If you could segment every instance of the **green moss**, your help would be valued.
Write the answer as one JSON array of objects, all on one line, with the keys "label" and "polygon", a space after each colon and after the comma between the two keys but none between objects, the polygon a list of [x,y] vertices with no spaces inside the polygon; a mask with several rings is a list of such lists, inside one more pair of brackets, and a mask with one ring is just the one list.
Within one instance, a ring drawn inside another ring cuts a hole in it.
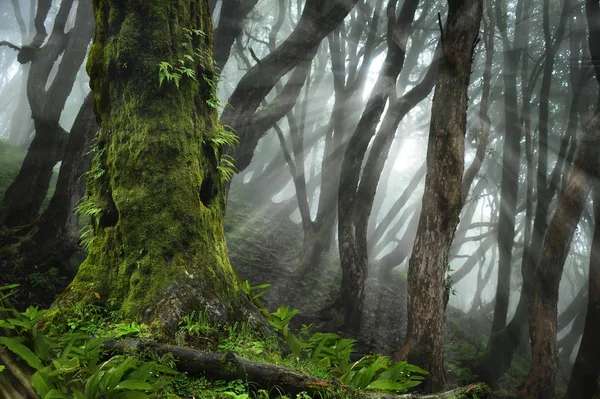
[{"label": "green moss", "polygon": [[[96,5],[97,30],[88,63],[88,69],[96,99],[96,113],[102,120],[97,142],[100,156],[94,158],[93,169],[101,169],[105,173],[89,175],[87,198],[102,210],[91,220],[94,236],[87,258],[73,282],[58,300],[69,303],[84,303],[109,300],[117,304],[127,319],[158,323],[172,330],[179,318],[192,310],[206,307],[221,317],[230,318],[244,306],[238,280],[228,260],[222,223],[224,200],[224,185],[218,169],[220,153],[215,153],[208,140],[220,128],[215,110],[199,99],[211,91],[205,82],[188,80],[177,89],[174,85],[158,85],[158,66],[161,61],[174,62],[192,48],[210,49],[212,37],[195,35],[192,40],[185,35],[184,28],[211,32],[210,19],[205,2],[192,1],[175,5],[168,0],[153,2],[129,1],[120,6],[97,0]],[[213,74],[205,65],[197,65],[198,73]]]},{"label": "green moss", "polygon": [[9,185],[11,184],[18,173],[25,155],[25,152],[19,149],[11,147],[9,144],[2,140],[0,140],[0,201],[4,196],[4,194]]}]

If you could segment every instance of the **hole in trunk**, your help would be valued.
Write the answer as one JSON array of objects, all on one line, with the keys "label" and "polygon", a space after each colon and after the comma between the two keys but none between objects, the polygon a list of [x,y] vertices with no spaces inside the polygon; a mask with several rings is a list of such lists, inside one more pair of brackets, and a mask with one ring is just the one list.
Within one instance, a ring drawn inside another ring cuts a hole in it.
[{"label": "hole in trunk", "polygon": [[211,203],[211,202],[215,195],[215,188],[212,180],[209,176],[203,180],[202,185],[200,191],[200,199],[204,205],[208,207]]}]

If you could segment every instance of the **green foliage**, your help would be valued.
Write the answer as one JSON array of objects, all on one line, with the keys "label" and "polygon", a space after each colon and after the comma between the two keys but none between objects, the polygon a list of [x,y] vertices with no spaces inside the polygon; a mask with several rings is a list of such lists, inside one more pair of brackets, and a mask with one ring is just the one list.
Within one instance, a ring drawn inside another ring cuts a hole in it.
[{"label": "green foliage", "polygon": [[175,67],[169,63],[164,61],[159,64],[159,87],[162,87],[162,85],[165,80],[168,82],[173,82],[176,86],[179,90],[180,81],[182,77],[186,77],[194,81],[197,81],[195,71],[193,68],[186,66],[186,61],[190,61],[190,59],[193,64],[195,62],[191,56],[187,55],[184,59],[178,59],[179,65]]},{"label": "green foliage", "polygon": [[250,286],[248,280],[245,280],[242,284],[242,291],[248,295],[252,302],[254,302],[262,296],[268,292],[268,288],[272,285],[270,284],[262,284],[255,286]]},{"label": "green foliage", "polygon": [[214,135],[208,138],[209,139],[204,141],[212,148],[215,158],[220,160],[217,169],[220,173],[223,180],[227,181],[231,179],[235,173],[236,169],[231,156],[223,154],[226,147],[235,145],[239,143],[239,139],[236,134],[220,125],[216,127]]},{"label": "green foliage", "polygon": [[206,101],[207,105],[208,105],[216,110],[220,110],[227,105],[226,101],[218,99],[217,95],[218,91],[218,85],[222,78],[221,75],[215,75],[215,78],[213,79],[208,78],[206,75],[203,75],[203,79],[207,84],[209,86],[210,94],[209,98]]},{"label": "green foliage", "polygon": [[149,326],[145,324],[139,324],[135,322],[130,323],[118,323],[113,326],[110,335],[115,338],[130,337],[149,338],[151,335]]},{"label": "green foliage", "polygon": [[347,385],[362,390],[372,390],[389,393],[404,393],[422,383],[423,379],[422,375],[427,375],[428,372],[414,365],[409,364],[406,362],[398,362],[391,365],[389,357],[378,355],[373,355],[364,357],[352,365],[347,373],[340,377],[340,380]]},{"label": "green foliage", "polygon": [[428,372],[414,365],[404,362],[390,363],[389,357],[378,355],[367,356],[354,363],[350,363],[350,356],[354,349],[355,340],[341,337],[333,333],[311,333],[312,325],[304,325],[298,335],[293,334],[289,329],[289,324],[291,320],[298,311],[292,310],[285,306],[281,306],[269,316],[269,322],[274,329],[279,332],[286,341],[297,358],[305,357],[312,363],[328,371],[331,376],[339,377],[342,382],[351,387],[363,390],[373,390],[391,393],[404,393],[422,383],[424,377]]},{"label": "green foliage", "polygon": [[192,313],[183,317],[179,323],[180,329],[187,333],[191,335],[202,335],[206,336],[211,334],[212,330],[206,312],[199,312],[193,311]]},{"label": "green foliage", "polygon": [[[0,345],[9,350],[35,370],[31,377],[31,385],[41,398],[65,398],[88,399],[104,398],[108,399],[147,398],[151,392],[155,392],[169,383],[174,371],[155,362],[141,362],[138,357],[130,355],[122,356],[114,356],[103,362],[103,342],[98,339],[90,339],[88,333],[70,332],[62,335],[46,334],[38,330],[36,325],[46,312],[31,306],[24,312],[20,313],[15,317],[3,317],[0,321],[0,327],[10,332],[9,336],[0,336]],[[0,287],[3,299],[12,294],[16,285]],[[142,330],[141,326],[131,324],[128,328]],[[9,309],[1,308],[2,314],[8,313]],[[122,327],[116,330],[123,334]]]},{"label": "green foliage", "polygon": [[46,271],[42,273],[38,272],[32,272],[26,279],[31,283],[33,287],[39,287],[45,290],[51,291],[55,289],[56,285],[61,283],[62,276],[60,271],[56,268],[53,267]]},{"label": "green foliage", "polygon": [[91,167],[89,171],[86,172],[82,175],[89,179],[97,179],[103,176],[105,172],[103,165],[102,158],[105,152],[105,148],[99,148],[97,144],[94,144],[91,148],[85,155],[93,154]]},{"label": "green foliage", "polygon": [[87,333],[94,336],[99,336],[106,327],[107,323],[106,316],[106,312],[104,308],[99,306],[93,305],[83,306],[76,305],[73,312],[72,316],[67,319],[67,325],[71,331],[79,331]]}]

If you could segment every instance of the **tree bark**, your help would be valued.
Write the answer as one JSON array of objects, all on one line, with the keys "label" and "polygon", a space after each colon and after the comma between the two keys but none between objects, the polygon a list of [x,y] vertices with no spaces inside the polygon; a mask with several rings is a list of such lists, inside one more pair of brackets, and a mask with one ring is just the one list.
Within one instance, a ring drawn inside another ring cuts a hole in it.
[{"label": "tree bark", "polygon": [[[245,319],[262,326],[261,317],[239,288],[239,282],[228,259],[222,221],[225,198],[225,179],[221,167],[225,131],[218,121],[216,109],[207,102],[214,93],[207,81],[216,79],[212,58],[212,28],[207,1],[164,0],[153,2],[94,0],[96,30],[87,66],[95,99],[95,111],[100,127],[91,171],[87,183],[87,198],[84,209],[88,209],[93,233],[89,240],[88,257],[80,267],[75,279],[53,305],[46,321],[64,317],[64,312],[79,304],[112,301],[126,319],[155,323],[167,334],[176,331],[180,318],[194,310],[205,308],[222,322]],[[194,62],[189,64],[199,79],[182,76],[179,86],[166,80],[160,86],[157,73],[160,62],[175,65],[187,55],[194,56]]]},{"label": "tree bark", "polygon": [[[261,129],[253,128],[252,123],[257,109],[263,100],[279,80],[283,76],[304,60],[311,59],[314,55],[323,38],[339,25],[354,6],[358,0],[307,0],[300,21],[288,38],[276,49],[249,70],[239,83],[229,99],[229,106],[225,108],[221,117],[222,124],[231,127],[239,137],[239,143],[227,152],[234,158],[237,170],[242,171],[250,164],[255,147],[265,131]],[[273,123],[286,114],[293,104],[279,104],[279,117],[274,119]]]},{"label": "tree bark", "polygon": [[594,397],[598,390],[598,380],[600,376],[600,342],[598,338],[600,334],[600,189],[597,181],[593,191],[595,227],[592,244],[589,268],[589,290],[586,316],[582,339],[570,379],[566,395],[566,399],[581,399]]},{"label": "tree bark", "polygon": [[50,264],[58,265],[64,274],[73,277],[77,271],[77,266],[70,261],[73,253],[79,250],[77,243],[80,235],[78,223],[79,218],[74,209],[85,194],[85,176],[90,169],[92,158],[92,143],[96,135],[98,128],[93,110],[93,95],[90,91],[82,105],[71,130],[65,150],[65,155],[58,176],[55,192],[50,201],[48,207],[34,224],[34,233],[32,239],[37,253],[45,257],[46,263],[42,258],[37,260],[38,264],[47,263],[48,258],[53,259]]},{"label": "tree bark", "polygon": [[236,38],[242,33],[244,21],[247,16],[254,8],[259,0],[224,0],[221,9],[218,26],[214,30],[214,47],[213,56],[218,73],[223,70],[230,56],[232,46]]},{"label": "tree bark", "polygon": [[[338,193],[338,230],[340,259],[342,268],[342,280],[337,300],[331,307],[332,311],[340,314],[344,325],[348,328],[356,331],[360,330],[364,297],[364,285],[367,277],[368,263],[366,232],[366,224],[364,228],[364,237],[357,237],[360,212],[358,194],[362,162],[365,156],[369,142],[375,134],[375,130],[390,96],[395,89],[395,83],[398,75],[402,68],[405,56],[405,49],[414,15],[418,4],[418,0],[411,0],[404,3],[397,18],[395,17],[397,0],[390,2],[387,9],[388,21],[388,51],[378,78],[356,128],[347,146],[341,166]],[[365,225],[368,220],[367,213]]]},{"label": "tree bark", "polygon": [[[65,24],[74,0],[69,0],[62,3],[56,16],[52,33],[45,46],[38,50],[32,62],[28,78],[27,93],[32,111],[36,133],[18,175],[6,192],[0,213],[0,226],[13,227],[32,223],[37,217],[47,193],[54,166],[61,160],[67,139],[66,133],[59,124],[59,119],[80,67],[87,52],[87,48],[93,32],[93,20],[90,3],[79,2],[74,29],[65,34]],[[46,32],[43,25],[47,11],[40,3],[36,17],[36,25],[37,33],[31,45],[41,44],[45,38]],[[61,62],[54,79],[46,91],[46,86],[51,71],[57,59],[64,51],[63,58],[69,62]]]},{"label": "tree bark", "polygon": [[449,9],[447,23],[443,29],[442,52],[432,106],[432,115],[427,155],[427,170],[423,205],[413,251],[409,262],[408,283],[408,320],[407,333],[403,345],[396,354],[395,359],[404,359],[429,371],[423,388],[429,392],[441,390],[444,384],[444,373],[442,359],[444,314],[448,296],[444,278],[451,243],[457,226],[462,205],[462,182],[464,163],[464,140],[466,129],[467,93],[470,77],[473,52],[479,30],[483,4],[480,0],[448,1]]},{"label": "tree bark", "polygon": [[597,112],[587,126],[578,151],[568,185],[560,201],[546,232],[540,258],[535,273],[533,298],[530,307],[530,331],[532,347],[532,366],[520,394],[524,399],[530,396],[548,398],[553,397],[554,393],[558,366],[557,317],[558,290],[565,260],[569,250],[573,235],[587,202],[587,196],[593,184],[597,184],[600,174],[599,155],[600,141],[600,112]]}]

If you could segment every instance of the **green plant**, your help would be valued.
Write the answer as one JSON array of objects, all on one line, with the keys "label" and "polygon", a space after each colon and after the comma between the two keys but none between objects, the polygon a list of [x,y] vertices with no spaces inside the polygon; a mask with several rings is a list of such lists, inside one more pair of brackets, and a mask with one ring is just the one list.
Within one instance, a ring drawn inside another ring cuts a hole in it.
[{"label": "green plant", "polygon": [[245,399],[249,398],[248,389],[247,385],[244,381],[237,379],[239,380],[225,381],[216,381],[213,390],[220,393],[226,397],[237,399]]},{"label": "green plant", "polygon": [[192,311],[191,313],[183,317],[179,323],[179,329],[191,335],[207,335],[211,334],[214,330],[210,323],[206,312],[202,311]]},{"label": "green plant", "polygon": [[311,361],[331,370],[332,374],[335,376],[343,375],[349,371],[349,366],[350,356],[354,349],[354,345],[357,341],[353,339],[343,338],[333,333],[323,333],[317,332],[309,337],[304,346],[310,360]]},{"label": "green plant", "polygon": [[93,243],[95,236],[95,230],[98,226],[99,221],[102,214],[102,208],[88,197],[82,197],[79,201],[78,205],[75,207],[74,212],[80,216],[89,218],[89,223],[81,230],[80,239],[81,245],[84,249],[87,252]]},{"label": "green plant", "polygon": [[31,283],[33,287],[39,287],[46,290],[55,290],[56,284],[60,283],[61,277],[60,271],[56,268],[52,267],[47,271],[42,273],[38,272],[32,272],[26,279]]},{"label": "green plant", "polygon": [[150,329],[149,325],[143,324],[139,324],[135,322],[130,323],[118,323],[113,325],[111,333],[109,335],[113,338],[130,337],[134,337],[147,338],[151,336]]},{"label": "green plant", "polygon": [[214,135],[210,137],[206,141],[213,151],[215,158],[219,160],[219,164],[217,169],[220,173],[223,180],[227,181],[231,179],[235,173],[236,169],[232,157],[226,154],[223,154],[225,148],[229,146],[233,146],[239,143],[239,139],[236,134],[231,131],[227,130],[224,126],[218,125]]},{"label": "green plant", "polygon": [[255,286],[250,286],[248,280],[245,280],[242,284],[242,291],[247,294],[250,298],[252,302],[254,302],[268,292],[268,288],[272,285],[270,284],[262,284]]},{"label": "green plant", "polygon": [[105,308],[91,304],[86,306],[76,306],[71,316],[67,320],[67,325],[72,332],[79,331],[95,336],[102,335],[102,331],[106,328],[107,322],[107,313]]},{"label": "green plant", "polygon": [[186,60],[190,61],[193,63],[195,62],[193,58],[189,55],[184,55],[184,59],[178,59],[179,66],[175,67],[166,61],[160,62],[159,67],[159,87],[162,87],[162,85],[165,80],[168,82],[173,82],[176,86],[178,90],[179,88],[181,78],[185,76],[194,81],[197,81],[194,69],[186,66]]},{"label": "green plant", "polygon": [[[109,360],[101,362],[103,355],[103,341],[98,339],[90,339],[88,333],[70,332],[60,335],[47,335],[37,329],[37,324],[46,312],[30,305],[25,312],[19,313],[14,317],[3,316],[0,320],[0,328],[8,332],[8,336],[0,336],[0,344],[25,362],[35,371],[31,376],[31,385],[41,398],[111,399],[140,398],[148,398],[148,392],[153,392],[169,383],[171,378],[176,372],[155,362],[140,362],[137,356],[127,355],[112,356]],[[13,293],[17,285],[0,286],[1,302]],[[12,309],[1,306],[0,310],[3,315],[14,313]],[[86,318],[90,315],[88,306],[79,317]],[[91,307],[92,318],[96,317],[98,310]],[[137,329],[130,325],[129,329]]]},{"label": "green plant", "polygon": [[375,390],[380,392],[393,393],[403,393],[414,387],[420,385],[424,378],[421,376],[429,373],[415,365],[408,364],[407,362],[399,362],[391,364],[389,357],[378,355],[369,355],[352,364],[349,371],[340,377],[340,380],[347,385],[362,390]]},{"label": "green plant", "polygon": [[91,167],[89,171],[86,172],[81,176],[90,179],[97,179],[103,176],[105,172],[103,167],[102,158],[105,152],[106,148],[104,147],[100,148],[97,144],[92,145],[91,148],[85,155],[93,154]]}]

